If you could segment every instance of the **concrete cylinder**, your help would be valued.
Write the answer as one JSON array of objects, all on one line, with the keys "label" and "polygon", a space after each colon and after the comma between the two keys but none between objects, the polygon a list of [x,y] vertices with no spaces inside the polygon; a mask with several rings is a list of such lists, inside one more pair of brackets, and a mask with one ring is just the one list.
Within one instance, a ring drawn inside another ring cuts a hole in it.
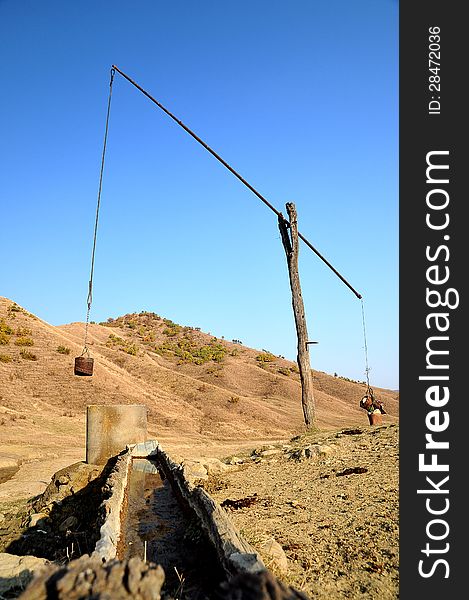
[{"label": "concrete cylinder", "polygon": [[147,409],[145,405],[88,405],[87,410],[86,433],[86,462],[90,464],[105,464],[110,457],[118,455],[129,444],[145,442],[147,438]]}]

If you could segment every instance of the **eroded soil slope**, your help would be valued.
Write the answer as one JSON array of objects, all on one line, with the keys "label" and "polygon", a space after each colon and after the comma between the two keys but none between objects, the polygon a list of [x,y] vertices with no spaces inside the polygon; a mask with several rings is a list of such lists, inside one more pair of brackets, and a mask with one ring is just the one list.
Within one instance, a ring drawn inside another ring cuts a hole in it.
[{"label": "eroded soil slope", "polygon": [[[284,446],[258,447],[251,456],[244,456],[244,462],[237,471],[229,471],[210,483],[210,493],[228,510],[235,524],[263,557],[264,561],[286,582],[316,599],[325,600],[346,598],[392,600],[398,598],[399,565],[398,484],[398,425],[352,428],[331,432],[320,432],[301,437]],[[276,562],[266,551],[265,542],[273,537],[282,547],[288,560],[288,570],[283,573],[276,568]]]}]

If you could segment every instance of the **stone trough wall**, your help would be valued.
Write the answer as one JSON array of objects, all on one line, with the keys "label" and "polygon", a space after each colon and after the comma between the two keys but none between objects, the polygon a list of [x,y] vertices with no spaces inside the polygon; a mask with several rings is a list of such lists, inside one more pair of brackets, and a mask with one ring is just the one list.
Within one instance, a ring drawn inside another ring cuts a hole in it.
[{"label": "stone trough wall", "polygon": [[[81,600],[85,597],[92,597],[98,600],[161,600],[165,574],[161,567],[135,557],[127,561],[117,560],[117,552],[121,528],[121,517],[132,458],[149,458],[155,460],[165,476],[169,481],[178,500],[191,509],[197,517],[200,527],[213,546],[227,577],[216,592],[213,600],[309,600],[307,596],[280,581],[265,566],[258,554],[239,534],[224,511],[199,484],[207,475],[207,466],[197,462],[176,463],[167,454],[155,439],[128,447],[118,456],[114,466],[107,479],[106,499],[101,504],[99,510],[102,520],[99,539],[91,556],[85,555],[63,566],[50,564],[35,570],[33,579],[20,596],[18,600]],[[217,469],[222,467],[218,460]]]},{"label": "stone trough wall", "polygon": [[116,463],[109,476],[106,483],[107,491],[106,498],[99,507],[99,513],[103,522],[100,531],[100,537],[91,556],[92,559],[99,559],[103,563],[116,558],[121,526],[121,514],[131,463],[132,455],[128,448],[124,453],[118,456]]},{"label": "stone trough wall", "polygon": [[214,547],[220,562],[229,577],[242,573],[258,573],[267,569],[260,557],[252,546],[237,531],[224,510],[203,488],[197,484],[205,475],[203,465],[200,473],[194,472],[193,468],[174,462],[158,444],[151,456],[155,457],[159,465],[170,482],[174,493],[194,512],[198,519],[199,525],[207,538]]},{"label": "stone trough wall", "polygon": [[174,462],[155,439],[128,447],[124,453],[120,455],[108,479],[109,495],[99,508],[104,520],[100,530],[100,538],[91,557],[105,562],[116,558],[121,526],[121,515],[132,458],[149,458],[155,460],[169,481],[174,492],[180,501],[191,509],[198,518],[199,525],[207,538],[212,544],[225,571],[230,577],[242,573],[258,573],[266,569],[265,565],[254,549],[242,538],[229,519],[226,513],[198,483],[204,476],[203,470],[199,472],[180,463]]}]

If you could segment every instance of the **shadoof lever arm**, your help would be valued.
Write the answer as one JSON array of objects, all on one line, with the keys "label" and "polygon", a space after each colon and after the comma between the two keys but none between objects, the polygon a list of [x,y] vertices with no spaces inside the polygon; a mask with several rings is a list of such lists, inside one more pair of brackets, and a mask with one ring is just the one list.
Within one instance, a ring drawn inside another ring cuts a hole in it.
[{"label": "shadoof lever arm", "polygon": [[[112,70],[116,71],[155,104],[199,143],[226,168],[244,184],[249,189],[271,210],[276,214],[278,218],[284,220],[289,228],[291,223],[261,194],[232,167],[216,152],[180,120],[138,84],[116,66],[112,64]],[[298,231],[298,236],[336,275],[354,294],[358,299],[362,299],[362,296],[316,248]]]}]

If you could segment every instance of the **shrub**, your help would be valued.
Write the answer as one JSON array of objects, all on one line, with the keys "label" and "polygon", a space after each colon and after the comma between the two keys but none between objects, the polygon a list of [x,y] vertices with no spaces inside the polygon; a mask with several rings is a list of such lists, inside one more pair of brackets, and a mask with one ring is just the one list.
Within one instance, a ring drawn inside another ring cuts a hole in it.
[{"label": "shrub", "polygon": [[110,334],[106,346],[110,347],[116,344],[124,346],[126,343],[126,341],[120,337],[113,334]]},{"label": "shrub", "polygon": [[69,355],[71,350],[69,348],[62,345],[59,345],[56,351],[61,354]]},{"label": "shrub", "polygon": [[150,317],[155,319],[159,319],[159,316],[155,313],[150,311],[146,311],[143,310],[138,313],[142,316],[145,316]]},{"label": "shrub", "polygon": [[192,351],[192,355],[194,356],[194,362],[199,365],[211,361],[213,361],[218,363],[222,362],[227,352],[226,348],[222,344],[216,343],[210,343],[209,345],[205,345],[198,348]]},{"label": "shrub", "polygon": [[212,342],[205,345],[199,346],[190,338],[186,336],[176,341],[168,341],[154,348],[155,352],[162,355],[166,355],[171,353],[175,356],[179,358],[178,364],[191,363],[201,365],[210,361],[221,363],[227,353],[227,349],[221,344]]},{"label": "shrub", "polygon": [[15,345],[22,346],[33,346],[34,344],[33,339],[28,337],[22,336],[21,336],[17,338],[15,342]]},{"label": "shrub", "polygon": [[23,349],[20,351],[20,355],[23,359],[35,361],[37,360],[37,356],[28,350]]},{"label": "shrub", "polygon": [[110,333],[107,343],[106,341],[106,346],[112,348],[116,345],[119,346],[118,350],[120,350],[134,356],[138,354],[138,346],[120,337]]},{"label": "shrub", "polygon": [[9,344],[10,338],[11,337],[7,334],[1,331],[0,332],[0,345],[5,345]]},{"label": "shrub", "polygon": [[13,329],[2,319],[1,321],[0,319],[0,333],[3,333],[7,335],[11,335],[13,333]]},{"label": "shrub", "polygon": [[240,398],[239,396],[231,396],[228,400],[229,403],[235,404],[239,402]]},{"label": "shrub", "polygon": [[118,327],[119,325],[119,324],[114,318],[110,317],[106,320],[108,321],[103,321],[99,322],[99,325],[111,327]]},{"label": "shrub", "polygon": [[24,327],[21,327],[16,330],[16,336],[20,337],[24,337],[30,335],[32,335],[32,330],[28,328]]},{"label": "shrub", "polygon": [[183,328],[169,319],[163,319],[163,323],[167,326],[166,327],[163,331],[163,334],[169,336],[169,337],[173,337],[179,333]]},{"label": "shrub", "polygon": [[11,362],[12,361],[12,357],[6,354],[0,354],[0,362],[7,363]]},{"label": "shrub", "polygon": [[256,360],[260,363],[262,363],[271,362],[275,360],[275,356],[272,353],[268,352],[264,352],[256,356]]},{"label": "shrub", "polygon": [[10,338],[10,337],[13,332],[12,328],[2,319],[1,321],[0,319],[0,345],[5,345],[9,344]]},{"label": "shrub", "polygon": [[178,364],[191,363],[195,362],[194,356],[188,351],[187,350],[183,350],[181,354],[177,354],[177,356],[181,356],[178,362]]},{"label": "shrub", "polygon": [[120,349],[122,350],[128,354],[135,356],[138,354],[138,348],[136,344],[129,344],[129,345]]},{"label": "shrub", "polygon": [[214,377],[221,377],[223,374],[223,365],[215,365],[213,364],[206,369],[206,373],[207,375],[211,375]]},{"label": "shrub", "polygon": [[164,342],[163,344],[154,347],[154,352],[158,353],[156,354],[165,355],[172,351],[172,346],[170,342]]},{"label": "shrub", "polygon": [[288,377],[290,374],[290,369],[289,369],[285,367],[282,367],[278,369],[278,372],[283,375]]}]

